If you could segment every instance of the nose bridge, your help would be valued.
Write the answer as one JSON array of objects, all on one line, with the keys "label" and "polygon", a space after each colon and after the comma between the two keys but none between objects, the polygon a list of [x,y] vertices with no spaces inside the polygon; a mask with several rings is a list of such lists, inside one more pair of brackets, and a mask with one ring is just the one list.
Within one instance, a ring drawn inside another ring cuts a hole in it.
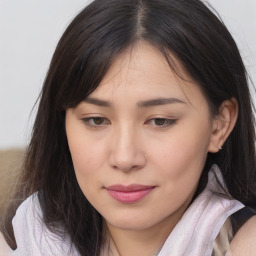
[{"label": "nose bridge", "polygon": [[111,150],[111,165],[115,168],[124,171],[128,171],[128,170],[141,168],[145,163],[145,158],[144,156],[140,138],[140,132],[133,124],[128,122],[124,122],[116,127],[114,131],[113,136]]}]

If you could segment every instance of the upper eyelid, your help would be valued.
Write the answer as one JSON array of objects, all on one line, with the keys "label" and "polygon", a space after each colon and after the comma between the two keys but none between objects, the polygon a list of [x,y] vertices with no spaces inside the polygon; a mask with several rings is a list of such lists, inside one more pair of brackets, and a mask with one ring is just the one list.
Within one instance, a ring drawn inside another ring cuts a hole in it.
[{"label": "upper eyelid", "polygon": [[[164,116],[160,114],[161,115],[155,114],[157,115],[152,115],[146,118],[145,120],[147,121],[157,119],[174,120],[173,121],[178,119],[177,117],[171,116]],[[109,118],[106,117],[101,115],[102,114],[87,114],[86,116],[82,117],[81,116],[81,120],[88,120],[92,119],[101,118],[105,120],[108,120],[110,122]]]},{"label": "upper eyelid", "polygon": [[158,119],[173,120],[177,120],[178,118],[174,116],[159,115],[152,115],[148,117],[147,120]]},{"label": "upper eyelid", "polygon": [[[157,116],[153,115],[155,116],[151,116],[146,119],[146,121],[149,120],[160,119],[173,120],[177,120],[177,118],[173,117],[167,117]],[[101,118],[106,120],[110,120],[108,118],[100,115],[94,115],[92,116],[86,116],[81,118],[81,120],[85,120],[97,118]]]},{"label": "upper eyelid", "polygon": [[179,120],[176,118],[165,118],[159,117],[161,118],[155,117],[155,118],[151,118],[146,121],[145,123],[149,123],[150,121],[157,120],[163,120],[167,121],[167,124],[162,126],[166,126],[174,124]]},{"label": "upper eyelid", "polygon": [[90,124],[89,121],[90,121],[97,118],[104,119],[102,120],[107,121],[107,124],[111,122],[107,119],[107,118],[99,116],[93,116],[89,117],[85,117],[80,119],[85,123],[86,123],[90,126],[101,126],[105,124],[98,124],[100,125],[94,124]]},{"label": "upper eyelid", "polygon": [[81,120],[86,120],[100,118],[110,120],[108,118],[103,116],[99,114],[88,114],[83,116],[82,115]]},{"label": "upper eyelid", "polygon": [[158,117],[155,117],[147,119],[147,121],[155,120],[159,119],[158,120],[174,121],[177,121],[177,118],[170,118]]}]

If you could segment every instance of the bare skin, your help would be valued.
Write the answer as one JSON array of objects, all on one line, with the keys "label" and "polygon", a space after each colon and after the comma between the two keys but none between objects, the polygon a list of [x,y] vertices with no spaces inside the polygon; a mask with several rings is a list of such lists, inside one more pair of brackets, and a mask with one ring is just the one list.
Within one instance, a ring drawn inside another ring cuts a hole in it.
[{"label": "bare skin", "polygon": [[240,228],[240,229],[232,241],[230,245],[230,250],[228,251],[226,256],[251,256],[255,255],[256,249],[256,242],[255,244],[256,238],[256,216],[255,216],[251,218]]},{"label": "bare skin", "polygon": [[[238,111],[236,101],[232,100],[224,102],[217,117],[213,117],[210,112],[207,100],[201,91],[199,86],[181,70],[182,75],[186,78],[186,82],[177,77],[171,70],[164,58],[156,49],[147,43],[141,42],[132,49],[129,49],[119,56],[112,65],[96,90],[75,108],[66,110],[66,129],[69,146],[78,182],[84,194],[98,212],[103,216],[106,227],[106,239],[112,241],[112,252],[116,251],[117,255],[128,256],[132,255],[149,256],[153,255],[162,247],[164,242],[185,211],[193,198],[208,152],[217,152],[232,130],[236,121]],[[111,196],[108,188],[117,184],[127,186],[131,184],[138,184],[152,187],[151,191],[146,195],[133,202],[124,202],[127,198],[123,194],[121,201]]]}]

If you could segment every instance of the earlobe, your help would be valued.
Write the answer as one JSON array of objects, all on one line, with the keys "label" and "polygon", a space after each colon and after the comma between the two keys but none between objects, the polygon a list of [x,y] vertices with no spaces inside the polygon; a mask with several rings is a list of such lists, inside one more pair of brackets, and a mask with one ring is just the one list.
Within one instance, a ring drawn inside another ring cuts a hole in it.
[{"label": "earlobe", "polygon": [[236,123],[238,115],[238,103],[236,99],[232,97],[232,99],[224,101],[221,105],[219,109],[219,114],[214,118],[212,126],[212,131],[208,152],[215,153],[219,151],[232,131]]}]

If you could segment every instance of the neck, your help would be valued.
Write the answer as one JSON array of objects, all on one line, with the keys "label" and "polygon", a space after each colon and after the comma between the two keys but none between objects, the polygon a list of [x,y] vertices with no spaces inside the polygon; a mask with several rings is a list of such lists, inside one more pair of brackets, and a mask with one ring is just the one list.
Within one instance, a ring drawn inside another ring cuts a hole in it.
[{"label": "neck", "polygon": [[[128,256],[132,255],[149,256],[154,256],[158,254],[164,243],[167,238],[177,222],[171,225],[167,220],[156,226],[149,229],[141,230],[125,230],[117,228],[108,223],[105,222],[104,226],[104,230],[106,241],[109,241],[109,246],[107,245],[105,246],[104,251],[111,251],[111,256]],[[103,254],[104,256],[109,254],[107,253]]]},{"label": "neck", "polygon": [[186,209],[189,205],[192,199],[192,194],[182,206],[181,206],[174,212],[165,218],[151,226],[139,229],[135,229],[121,228],[113,225],[105,220],[104,222],[103,229],[104,233],[103,234],[106,242],[105,247],[103,251],[108,253],[103,253],[102,256],[128,256],[132,255],[149,256],[156,256],[177,223],[178,223]]}]

